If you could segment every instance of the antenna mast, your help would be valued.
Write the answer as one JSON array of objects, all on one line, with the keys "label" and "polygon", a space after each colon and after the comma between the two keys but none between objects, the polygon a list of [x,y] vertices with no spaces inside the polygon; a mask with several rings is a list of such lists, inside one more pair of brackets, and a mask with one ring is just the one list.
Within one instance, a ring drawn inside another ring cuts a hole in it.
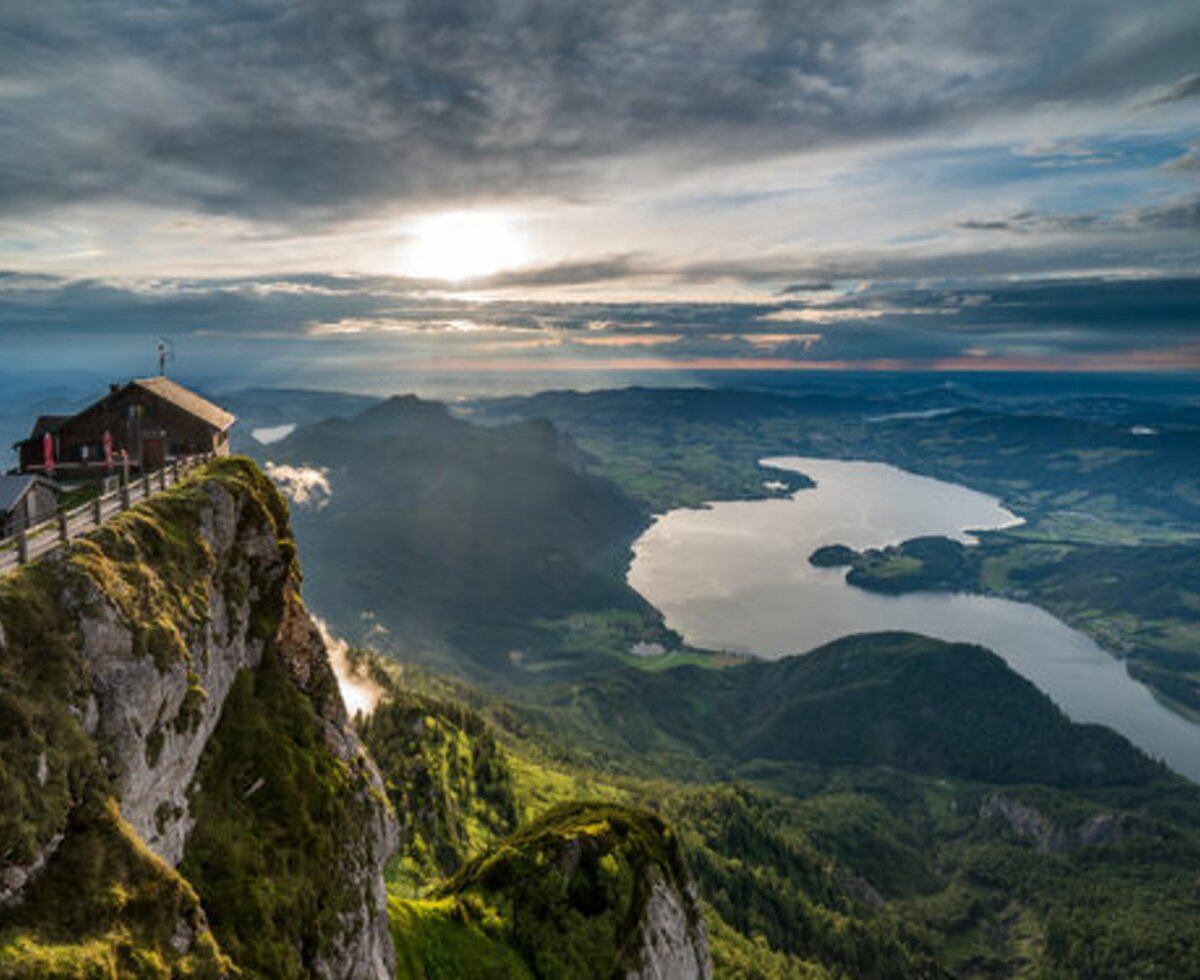
[{"label": "antenna mast", "polygon": [[168,361],[174,359],[173,346],[167,338],[159,336],[156,340],[156,348],[158,363],[158,370],[159,376],[165,377],[166,373],[166,365]]}]

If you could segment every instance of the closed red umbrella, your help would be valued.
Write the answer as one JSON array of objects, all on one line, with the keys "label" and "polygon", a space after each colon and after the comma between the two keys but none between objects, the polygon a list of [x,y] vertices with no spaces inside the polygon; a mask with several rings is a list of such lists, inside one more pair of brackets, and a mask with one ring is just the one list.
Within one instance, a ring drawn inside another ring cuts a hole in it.
[{"label": "closed red umbrella", "polygon": [[111,470],[113,466],[113,443],[110,431],[105,430],[103,434],[102,441],[105,464],[106,468]]},{"label": "closed red umbrella", "polygon": [[44,469],[47,474],[53,473],[55,468],[53,440],[50,432],[45,432],[43,438],[43,449]]}]

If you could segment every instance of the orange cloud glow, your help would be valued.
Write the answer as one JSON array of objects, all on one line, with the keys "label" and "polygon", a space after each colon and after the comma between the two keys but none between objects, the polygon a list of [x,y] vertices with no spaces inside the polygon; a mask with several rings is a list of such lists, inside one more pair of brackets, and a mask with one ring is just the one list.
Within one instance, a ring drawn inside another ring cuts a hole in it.
[{"label": "orange cloud glow", "polygon": [[637,335],[607,335],[603,336],[589,335],[584,335],[572,338],[574,343],[592,347],[651,347],[675,343],[682,339],[682,335],[676,334],[639,334]]}]

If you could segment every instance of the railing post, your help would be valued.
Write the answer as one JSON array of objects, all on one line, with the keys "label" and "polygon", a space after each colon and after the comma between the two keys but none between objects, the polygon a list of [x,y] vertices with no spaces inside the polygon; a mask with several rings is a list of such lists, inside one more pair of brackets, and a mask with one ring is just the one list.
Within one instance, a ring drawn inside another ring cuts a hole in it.
[{"label": "railing post", "polygon": [[142,479],[143,499],[148,498],[151,494],[151,480],[149,471],[143,468]]},{"label": "railing post", "polygon": [[64,544],[69,543],[69,526],[66,511],[60,510],[57,515],[58,531],[59,540]]},{"label": "railing post", "polygon": [[97,527],[101,525],[103,521],[102,508],[102,495],[96,498],[93,502],[92,514],[94,523]]},{"label": "railing post", "polygon": [[26,564],[29,560],[28,545],[28,541],[24,524],[17,528],[16,538],[18,563],[22,565]]},{"label": "railing post", "polygon": [[123,479],[120,485],[120,506],[121,510],[128,510],[131,505],[129,482]]},{"label": "railing post", "polygon": [[158,471],[159,481],[159,489],[165,491],[167,488],[167,481],[166,477],[167,473],[165,466]]}]

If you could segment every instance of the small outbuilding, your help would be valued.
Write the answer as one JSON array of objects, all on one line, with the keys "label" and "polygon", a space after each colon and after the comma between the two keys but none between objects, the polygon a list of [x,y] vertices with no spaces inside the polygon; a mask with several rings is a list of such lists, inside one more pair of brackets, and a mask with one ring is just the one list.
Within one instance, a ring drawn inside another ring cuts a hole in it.
[{"label": "small outbuilding", "polygon": [[108,395],[73,416],[39,416],[29,437],[15,445],[19,453],[21,473],[69,478],[99,476],[120,467],[127,456],[131,468],[154,471],[173,459],[206,453],[225,454],[229,452],[229,432],[237,418],[208,400],[162,375],[111,386]]},{"label": "small outbuilding", "polygon": [[59,489],[54,483],[38,475],[0,475],[0,538],[12,537],[20,530],[53,518],[57,512]]}]

